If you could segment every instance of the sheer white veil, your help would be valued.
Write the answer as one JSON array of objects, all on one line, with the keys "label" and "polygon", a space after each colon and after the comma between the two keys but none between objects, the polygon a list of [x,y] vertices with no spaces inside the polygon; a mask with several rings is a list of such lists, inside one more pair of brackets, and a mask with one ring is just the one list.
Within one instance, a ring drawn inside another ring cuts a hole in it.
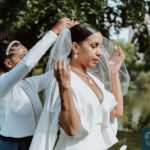
[{"label": "sheer white veil", "polygon": [[[68,56],[70,55],[72,46],[71,32],[70,31],[68,28],[65,28],[59,35],[56,41],[53,45],[50,52],[48,63],[46,69],[46,71],[52,70],[54,66],[54,62],[60,59],[66,59],[69,64],[69,62],[70,60]],[[111,83],[111,79],[109,70],[106,58],[106,53],[107,51],[111,58],[112,55],[113,57],[114,51],[113,46],[113,42],[103,37],[103,43],[101,47],[102,55],[98,63],[95,68],[91,69],[88,69],[88,71],[99,79],[104,84],[106,89],[111,92],[112,90]],[[124,62],[123,62],[119,71],[119,74],[122,90],[124,96],[127,93],[129,85],[130,79],[129,75]],[[45,93],[49,92],[47,88],[46,90]]]}]

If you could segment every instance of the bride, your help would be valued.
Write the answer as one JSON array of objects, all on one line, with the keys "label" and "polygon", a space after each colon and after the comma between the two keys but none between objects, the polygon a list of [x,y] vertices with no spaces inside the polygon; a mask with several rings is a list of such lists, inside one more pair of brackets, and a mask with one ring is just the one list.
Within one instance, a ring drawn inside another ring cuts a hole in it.
[{"label": "bride", "polygon": [[[116,134],[117,132],[117,125],[116,118],[123,116],[123,97],[119,74],[120,67],[123,66],[125,72],[121,77],[126,79],[126,82],[128,86],[129,78],[126,69],[122,64],[124,59],[124,53],[120,47],[114,46],[115,51],[114,56],[110,58],[108,54],[101,50],[103,41],[104,40],[101,33],[95,28],[86,24],[78,24],[69,29],[63,31],[51,51],[48,69],[52,69],[53,63],[55,60],[54,69],[54,78],[51,78],[51,83],[49,87],[46,91],[46,100],[44,108],[31,145],[30,150],[105,150],[107,149],[117,142]],[[110,86],[107,85],[109,81]]]}]

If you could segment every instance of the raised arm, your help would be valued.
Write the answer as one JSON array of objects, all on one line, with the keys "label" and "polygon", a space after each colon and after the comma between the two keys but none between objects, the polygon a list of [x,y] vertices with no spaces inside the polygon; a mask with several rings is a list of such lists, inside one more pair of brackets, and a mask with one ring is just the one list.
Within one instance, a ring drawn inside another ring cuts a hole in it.
[{"label": "raised arm", "polygon": [[64,19],[60,19],[56,25],[52,28],[52,31],[50,31],[47,33],[45,35],[40,41],[33,46],[24,58],[12,69],[3,76],[0,82],[0,94],[4,94],[8,93],[9,90],[19,81],[25,77],[25,76],[37,63],[50,47],[54,42],[56,40],[57,36],[56,34],[57,34],[65,27],[71,27],[71,21],[67,18],[62,18]]},{"label": "raised arm", "polygon": [[112,92],[114,96],[117,103],[117,104],[113,110],[111,112],[111,116],[114,117],[122,117],[123,115],[123,96],[121,87],[120,82],[119,76],[118,72],[122,63],[124,59],[124,55],[122,50],[119,46],[118,48],[115,44],[114,49],[115,49],[115,53],[114,57],[110,59],[108,55],[107,54],[107,58],[106,56],[109,65],[111,77],[112,87]]},{"label": "raised arm", "polygon": [[60,95],[61,101],[61,110],[59,119],[60,125],[69,136],[72,136],[76,134],[78,127],[79,123],[79,119],[77,111],[75,107],[75,105],[73,99],[72,93],[70,85],[70,66],[68,65],[66,65],[66,61],[64,60],[59,60],[59,61],[55,63],[54,72],[55,70],[55,76],[58,82],[59,86]]}]

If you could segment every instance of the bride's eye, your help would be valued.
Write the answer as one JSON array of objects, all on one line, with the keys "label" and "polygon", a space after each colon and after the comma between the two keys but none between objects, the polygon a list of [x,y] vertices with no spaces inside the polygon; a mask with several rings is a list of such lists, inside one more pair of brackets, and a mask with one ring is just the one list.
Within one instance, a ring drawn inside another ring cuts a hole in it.
[{"label": "bride's eye", "polygon": [[97,47],[97,46],[98,45],[94,44],[90,46],[93,48],[93,49]]}]

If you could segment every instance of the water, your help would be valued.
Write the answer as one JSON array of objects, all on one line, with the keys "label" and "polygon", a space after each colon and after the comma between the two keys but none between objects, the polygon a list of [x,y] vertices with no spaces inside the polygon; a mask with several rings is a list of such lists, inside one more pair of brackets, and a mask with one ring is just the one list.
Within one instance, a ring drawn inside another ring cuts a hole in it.
[{"label": "water", "polygon": [[119,130],[129,130],[127,129],[132,128],[136,129],[139,122],[139,120],[141,116],[146,119],[147,115],[150,114],[150,91],[136,91],[130,90],[124,98],[124,116],[120,119],[118,120],[119,124]]}]

